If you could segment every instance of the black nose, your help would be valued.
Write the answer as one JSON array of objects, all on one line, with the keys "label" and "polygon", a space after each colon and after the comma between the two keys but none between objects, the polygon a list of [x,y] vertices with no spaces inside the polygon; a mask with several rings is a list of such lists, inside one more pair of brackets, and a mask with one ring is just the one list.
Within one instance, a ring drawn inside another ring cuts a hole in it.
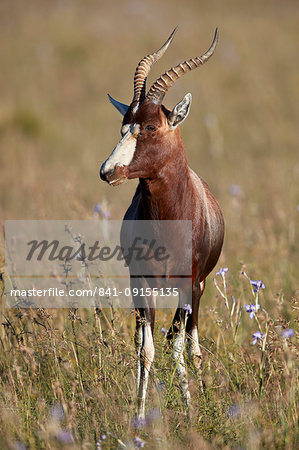
[{"label": "black nose", "polygon": [[104,172],[104,165],[105,163],[101,166],[100,171],[100,178],[104,181],[108,182],[108,177],[113,175],[114,171],[114,169],[106,172],[105,170]]},{"label": "black nose", "polygon": [[103,164],[100,169],[99,175],[100,173],[100,178],[104,181],[106,181],[105,176],[105,172],[104,174],[103,168],[104,164]]}]

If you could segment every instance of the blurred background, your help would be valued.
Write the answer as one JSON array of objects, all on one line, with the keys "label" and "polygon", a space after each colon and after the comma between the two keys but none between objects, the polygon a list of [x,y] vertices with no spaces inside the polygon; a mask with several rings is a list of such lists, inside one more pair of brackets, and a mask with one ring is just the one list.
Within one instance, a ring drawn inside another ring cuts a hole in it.
[{"label": "blurred background", "polygon": [[171,66],[191,57],[202,54],[210,45],[215,28],[219,26],[220,38],[216,53],[208,64],[182,78],[167,95],[164,104],[170,108],[188,92],[193,94],[192,112],[181,128],[191,167],[207,181],[223,209],[226,221],[226,239],[222,259],[227,265],[240,267],[240,263],[254,264],[264,278],[271,269],[271,284],[277,289],[286,288],[290,295],[294,290],[295,264],[298,260],[299,178],[298,120],[299,114],[299,61],[298,57],[299,5],[297,0],[215,1],[139,1],[71,0],[44,1],[2,0],[0,4],[0,82],[1,86],[0,121],[1,219],[93,219],[93,205],[106,200],[111,219],[122,218],[138,183],[132,181],[113,189],[99,180],[99,168],[119,140],[121,117],[109,103],[107,93],[123,103],[130,103],[133,90],[133,75],[137,64],[143,56],[159,48],[177,24],[180,29],[163,59],[152,68],[148,85]]}]

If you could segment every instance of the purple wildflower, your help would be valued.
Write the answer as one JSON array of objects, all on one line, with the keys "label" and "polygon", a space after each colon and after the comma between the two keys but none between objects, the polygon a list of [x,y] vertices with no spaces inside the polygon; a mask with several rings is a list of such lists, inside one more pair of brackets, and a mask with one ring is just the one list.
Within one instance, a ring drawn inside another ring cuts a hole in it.
[{"label": "purple wildflower", "polygon": [[245,307],[246,312],[250,313],[250,319],[254,319],[253,318],[257,312],[260,308],[260,306],[258,303],[257,305],[253,304],[247,304],[243,307]]},{"label": "purple wildflower", "polygon": [[233,404],[229,406],[228,411],[228,416],[232,418],[239,416],[241,413],[241,409],[239,405],[237,404]]},{"label": "purple wildflower", "polygon": [[232,196],[239,196],[241,193],[241,188],[240,186],[236,184],[232,184],[231,186],[230,184],[229,191]]},{"label": "purple wildflower", "polygon": [[64,411],[61,405],[57,403],[57,404],[52,405],[50,412],[50,416],[52,420],[60,422],[64,419]]},{"label": "purple wildflower", "polygon": [[260,289],[265,289],[265,287],[264,283],[260,280],[256,281],[252,280],[250,280],[251,285],[255,286],[254,287],[254,292],[257,293],[258,293]]},{"label": "purple wildflower", "polygon": [[21,442],[20,441],[16,441],[13,445],[14,450],[26,450],[26,446]]},{"label": "purple wildflower", "polygon": [[143,448],[145,444],[145,440],[144,442],[140,437],[135,437],[134,440],[135,447],[138,449],[139,448]]},{"label": "purple wildflower", "polygon": [[184,310],[185,311],[189,314],[191,315],[192,313],[192,309],[190,304],[185,304],[183,308]]},{"label": "purple wildflower", "polygon": [[98,203],[93,207],[94,217],[96,218],[101,215],[103,218],[108,219],[109,219],[111,215],[109,210],[105,208],[102,203]]},{"label": "purple wildflower", "polygon": [[97,450],[100,450],[101,448],[101,442],[107,438],[108,437],[104,434],[102,435],[101,435],[99,440],[96,445],[97,446]]},{"label": "purple wildflower", "polygon": [[226,272],[228,271],[228,268],[220,268],[218,272],[216,272],[216,275],[222,275],[224,277]]},{"label": "purple wildflower", "polygon": [[102,205],[101,203],[97,203],[94,207],[93,210],[95,214],[98,214],[102,212]]},{"label": "purple wildflower", "polygon": [[69,430],[61,430],[56,434],[56,438],[62,443],[65,444],[69,444],[74,443],[74,440],[72,432]]},{"label": "purple wildflower", "polygon": [[264,338],[265,334],[264,332],[262,335],[260,331],[256,331],[258,332],[253,333],[253,335],[252,335],[254,339],[252,342],[252,345],[254,345],[259,341],[257,340],[262,340]]},{"label": "purple wildflower", "polygon": [[167,335],[168,331],[169,330],[166,330],[163,326],[161,329],[162,334],[165,336]]},{"label": "purple wildflower", "polygon": [[139,417],[135,416],[132,420],[131,423],[132,427],[134,427],[136,429],[142,428],[146,426],[146,419],[143,417]]},{"label": "purple wildflower", "polygon": [[292,338],[294,335],[295,334],[293,329],[286,329],[282,331],[281,335],[282,337],[287,339],[288,338]]}]

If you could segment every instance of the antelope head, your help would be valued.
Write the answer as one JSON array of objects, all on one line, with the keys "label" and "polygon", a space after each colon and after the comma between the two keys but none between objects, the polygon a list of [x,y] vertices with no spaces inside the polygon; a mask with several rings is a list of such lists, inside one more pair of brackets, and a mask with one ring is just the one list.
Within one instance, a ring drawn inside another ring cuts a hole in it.
[{"label": "antelope head", "polygon": [[[146,94],[146,80],[152,65],[162,57],[173,39],[176,28],[167,40],[159,50],[143,58],[138,64],[134,78],[134,95],[130,106],[114,100],[109,94],[109,100],[118,111],[124,116],[121,129],[121,138],[111,154],[102,165],[100,171],[100,178],[114,186],[121,185],[126,179],[141,178],[153,178],[158,169],[153,162],[158,160],[154,157],[159,156],[159,165],[165,165],[170,157],[175,158],[173,151],[177,147],[175,143],[180,139],[180,132],[178,126],[185,120],[189,113],[192,97],[189,92],[171,111],[162,106],[162,102],[167,91],[181,76],[205,63],[214,53],[218,39],[218,30],[216,29],[212,45],[207,52],[200,56],[186,61],[170,69],[157,79]],[[160,154],[163,147],[163,155]]]}]

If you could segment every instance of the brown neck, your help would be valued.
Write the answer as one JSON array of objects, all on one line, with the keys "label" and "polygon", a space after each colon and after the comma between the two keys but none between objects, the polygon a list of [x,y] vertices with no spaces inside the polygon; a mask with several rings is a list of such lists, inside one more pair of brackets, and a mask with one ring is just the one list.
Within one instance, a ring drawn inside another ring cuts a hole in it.
[{"label": "brown neck", "polygon": [[191,183],[186,152],[182,140],[181,145],[176,147],[176,151],[171,160],[167,161],[155,175],[152,179],[140,179],[140,183],[142,195],[142,213],[145,219],[164,220],[176,220],[189,219],[188,208],[192,190],[190,185]]}]

